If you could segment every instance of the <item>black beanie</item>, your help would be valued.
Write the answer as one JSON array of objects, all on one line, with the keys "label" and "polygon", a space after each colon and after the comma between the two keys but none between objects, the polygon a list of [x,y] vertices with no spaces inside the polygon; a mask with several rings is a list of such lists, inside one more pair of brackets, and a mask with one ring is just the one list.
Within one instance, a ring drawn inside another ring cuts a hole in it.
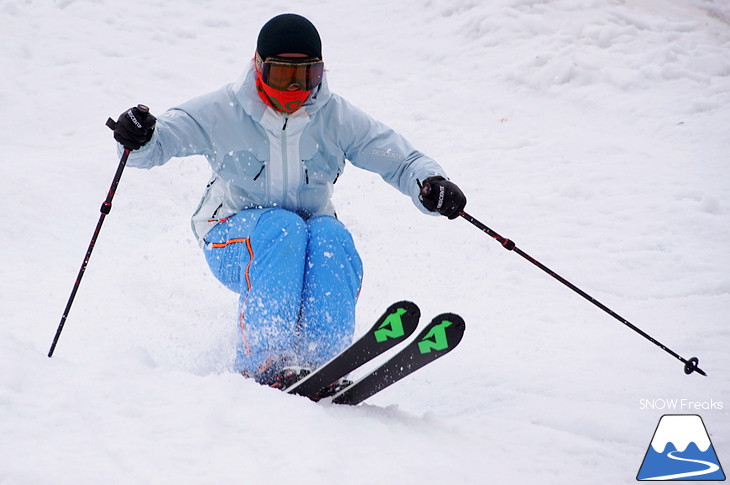
[{"label": "black beanie", "polygon": [[257,51],[263,60],[284,53],[301,53],[313,57],[322,58],[320,37],[316,28],[308,19],[296,14],[289,13],[276,16],[267,22],[260,31],[257,42]]}]

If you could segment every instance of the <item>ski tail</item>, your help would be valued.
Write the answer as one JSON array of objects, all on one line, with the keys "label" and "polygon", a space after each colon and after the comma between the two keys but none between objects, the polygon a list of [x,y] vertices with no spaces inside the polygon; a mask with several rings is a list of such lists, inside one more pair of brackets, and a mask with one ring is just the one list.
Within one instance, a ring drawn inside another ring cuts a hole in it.
[{"label": "ski tail", "polygon": [[406,339],[415,332],[420,316],[420,310],[415,303],[404,300],[391,305],[368,331],[360,338],[328,362],[288,389],[287,393],[305,396],[316,401],[323,389]]},{"label": "ski tail", "polygon": [[380,391],[445,355],[456,347],[462,339],[465,329],[465,321],[459,316],[452,313],[445,313],[439,315],[432,320],[415,339],[384,364],[344,389],[333,397],[332,402],[338,404],[356,405]]}]

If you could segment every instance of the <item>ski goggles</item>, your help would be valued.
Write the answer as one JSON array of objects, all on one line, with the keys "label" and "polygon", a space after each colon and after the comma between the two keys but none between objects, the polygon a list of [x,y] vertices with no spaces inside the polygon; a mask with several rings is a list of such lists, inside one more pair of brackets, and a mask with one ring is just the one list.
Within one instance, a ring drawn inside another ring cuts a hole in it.
[{"label": "ski goggles", "polygon": [[316,57],[310,58],[288,58],[270,57],[263,61],[257,53],[256,61],[264,83],[277,90],[285,91],[290,90],[294,85],[303,91],[307,91],[311,90],[320,84],[322,80],[324,69],[324,65],[323,61]]}]

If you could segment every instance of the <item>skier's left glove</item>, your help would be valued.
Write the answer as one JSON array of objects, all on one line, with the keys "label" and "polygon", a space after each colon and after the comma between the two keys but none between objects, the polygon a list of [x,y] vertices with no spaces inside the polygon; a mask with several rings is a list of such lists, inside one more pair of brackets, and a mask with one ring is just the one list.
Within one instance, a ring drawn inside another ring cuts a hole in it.
[{"label": "skier's left glove", "polygon": [[466,204],[466,197],[456,184],[440,176],[426,178],[423,182],[419,196],[419,200],[426,209],[432,212],[436,212],[451,219],[457,218],[463,210]]}]

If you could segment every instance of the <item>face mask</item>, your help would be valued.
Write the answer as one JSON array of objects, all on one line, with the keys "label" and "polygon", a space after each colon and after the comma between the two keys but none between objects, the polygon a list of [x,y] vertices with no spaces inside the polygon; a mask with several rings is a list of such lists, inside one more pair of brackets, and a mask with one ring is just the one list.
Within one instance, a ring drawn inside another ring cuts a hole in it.
[{"label": "face mask", "polygon": [[311,92],[311,90],[301,91],[303,90],[287,91],[277,90],[265,84],[262,79],[259,72],[256,81],[256,89],[261,99],[268,105],[281,112],[292,113],[299,109],[306,100]]}]

